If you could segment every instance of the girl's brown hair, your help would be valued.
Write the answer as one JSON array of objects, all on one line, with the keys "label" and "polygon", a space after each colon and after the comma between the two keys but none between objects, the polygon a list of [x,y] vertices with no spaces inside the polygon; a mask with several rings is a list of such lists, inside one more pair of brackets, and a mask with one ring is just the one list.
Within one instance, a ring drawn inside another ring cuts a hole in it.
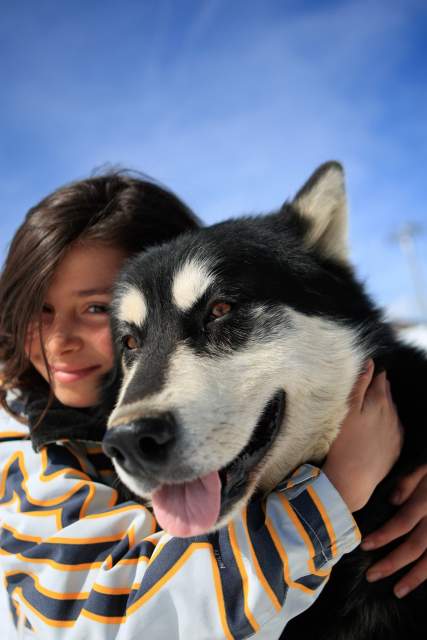
[{"label": "girl's brown hair", "polygon": [[39,317],[48,287],[58,265],[71,245],[78,240],[97,242],[124,249],[129,255],[173,238],[185,231],[199,226],[198,220],[188,207],[172,193],[152,181],[124,172],[111,172],[61,187],[30,209],[12,240],[0,279],[0,404],[9,411],[6,395],[10,389],[21,393],[32,386],[43,384],[41,377],[34,369],[26,356],[24,346],[29,324],[33,319]]}]

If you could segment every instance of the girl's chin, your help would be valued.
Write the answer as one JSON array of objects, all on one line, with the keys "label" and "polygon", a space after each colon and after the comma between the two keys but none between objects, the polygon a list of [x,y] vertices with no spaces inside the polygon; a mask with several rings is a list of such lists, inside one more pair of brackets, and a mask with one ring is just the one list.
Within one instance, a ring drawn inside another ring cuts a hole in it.
[{"label": "girl's chin", "polygon": [[58,400],[62,404],[66,406],[77,408],[88,408],[98,404],[99,400],[98,392],[94,392],[90,393],[86,388],[85,393],[72,392],[68,390],[63,391],[63,390],[56,388],[54,390],[55,396]]}]

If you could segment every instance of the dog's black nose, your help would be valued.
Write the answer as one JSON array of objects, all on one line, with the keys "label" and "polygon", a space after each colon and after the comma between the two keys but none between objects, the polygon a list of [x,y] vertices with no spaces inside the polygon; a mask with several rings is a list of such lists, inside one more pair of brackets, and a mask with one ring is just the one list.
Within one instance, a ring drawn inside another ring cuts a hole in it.
[{"label": "dog's black nose", "polygon": [[139,470],[142,465],[158,467],[167,462],[176,441],[177,427],[173,414],[167,413],[157,417],[144,418],[122,425],[110,428],[104,437],[102,445],[105,452],[108,456],[115,459],[127,472],[132,473]]}]

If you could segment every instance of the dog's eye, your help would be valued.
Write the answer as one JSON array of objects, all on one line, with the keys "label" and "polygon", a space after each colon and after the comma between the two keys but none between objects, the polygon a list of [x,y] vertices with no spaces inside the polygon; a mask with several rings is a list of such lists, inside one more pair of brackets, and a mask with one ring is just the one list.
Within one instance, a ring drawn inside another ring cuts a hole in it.
[{"label": "dog's eye", "polygon": [[211,306],[208,317],[208,321],[214,321],[228,314],[231,310],[231,305],[225,302],[216,302]]},{"label": "dog's eye", "polygon": [[136,339],[131,335],[127,335],[122,338],[122,342],[124,346],[127,350],[133,350],[139,347]]}]

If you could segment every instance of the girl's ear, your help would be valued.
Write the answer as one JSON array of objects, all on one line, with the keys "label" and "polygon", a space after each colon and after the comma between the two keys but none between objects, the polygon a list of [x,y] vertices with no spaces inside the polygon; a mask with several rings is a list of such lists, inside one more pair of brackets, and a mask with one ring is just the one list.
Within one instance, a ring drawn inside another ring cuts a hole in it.
[{"label": "girl's ear", "polygon": [[294,211],[309,223],[305,237],[306,248],[314,248],[321,252],[325,257],[348,262],[347,233],[347,209],[343,167],[337,162],[332,161],[321,165],[298,192],[291,204]]}]

